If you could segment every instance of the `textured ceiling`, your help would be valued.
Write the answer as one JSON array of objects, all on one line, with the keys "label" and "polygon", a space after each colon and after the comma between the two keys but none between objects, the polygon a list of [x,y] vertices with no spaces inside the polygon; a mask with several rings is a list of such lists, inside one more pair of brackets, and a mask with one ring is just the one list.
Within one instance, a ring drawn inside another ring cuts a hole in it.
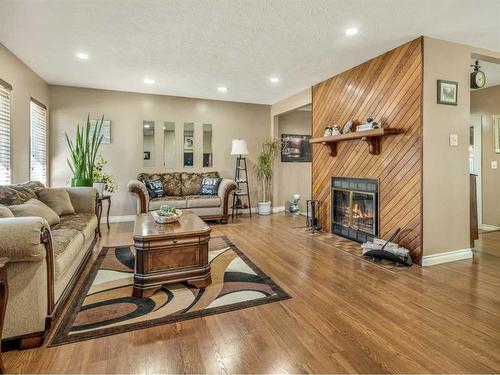
[{"label": "textured ceiling", "polygon": [[[0,0],[0,41],[49,83],[67,85],[270,104],[419,36],[424,35],[496,50],[500,49],[500,0],[494,0],[323,0],[179,0],[175,1],[85,0]],[[347,37],[343,32],[350,27],[357,27],[361,30],[357,36]],[[73,55],[80,50],[91,55],[88,61],[77,60]],[[145,77],[156,79],[156,84],[149,86],[142,83]],[[217,92],[217,86],[226,86],[230,89],[225,93]],[[270,76],[280,77],[280,83],[269,83]]]}]

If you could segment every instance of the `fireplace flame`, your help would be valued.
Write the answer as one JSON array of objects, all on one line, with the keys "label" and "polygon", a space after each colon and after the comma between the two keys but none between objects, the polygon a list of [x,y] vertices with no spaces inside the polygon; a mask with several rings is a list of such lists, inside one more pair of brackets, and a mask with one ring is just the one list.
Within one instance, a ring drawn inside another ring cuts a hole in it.
[{"label": "fireplace flame", "polygon": [[368,213],[370,212],[364,212],[361,208],[359,204],[353,204],[352,211],[352,217],[357,219],[361,218],[362,219],[372,218],[372,216]]}]

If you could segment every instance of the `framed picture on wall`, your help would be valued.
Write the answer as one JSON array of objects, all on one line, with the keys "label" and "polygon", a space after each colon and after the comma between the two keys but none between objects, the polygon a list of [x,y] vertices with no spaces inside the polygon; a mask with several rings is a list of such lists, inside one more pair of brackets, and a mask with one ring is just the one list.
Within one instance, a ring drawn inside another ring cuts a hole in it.
[{"label": "framed picture on wall", "polygon": [[437,80],[437,103],[439,104],[452,105],[457,106],[458,90],[458,82],[442,80]]},{"label": "framed picture on wall", "polygon": [[500,115],[496,115],[494,116],[493,117],[493,127],[494,141],[495,153],[500,154]]},{"label": "framed picture on wall", "polygon": [[[111,124],[110,120],[103,120],[102,128],[101,130],[103,137],[102,144],[110,144],[111,142],[111,136],[110,132]],[[91,138],[93,134],[96,126],[102,120],[92,119],[94,120],[90,120],[91,125],[90,132],[90,133]]]},{"label": "framed picture on wall", "polygon": [[311,144],[309,142],[311,135],[281,134],[281,162],[311,162],[312,160]]},{"label": "framed picture on wall", "polygon": [[144,151],[144,155],[143,159],[145,160],[149,160],[151,159],[151,155],[150,151]]}]

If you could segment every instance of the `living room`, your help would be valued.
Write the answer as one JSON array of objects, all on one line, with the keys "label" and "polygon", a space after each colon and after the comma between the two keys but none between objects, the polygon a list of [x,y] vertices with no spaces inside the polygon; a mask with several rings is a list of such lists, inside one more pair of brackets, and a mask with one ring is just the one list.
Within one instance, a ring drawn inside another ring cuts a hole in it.
[{"label": "living room", "polygon": [[476,2],[389,1],[377,4],[361,1],[218,1],[126,2],[9,0],[0,2],[0,328],[2,336],[0,368],[3,373],[342,373],[496,373],[500,371],[499,334],[500,209],[495,202],[500,147],[500,108],[495,104],[500,60],[498,25],[499,1],[485,1],[486,15],[479,25],[469,23]]}]

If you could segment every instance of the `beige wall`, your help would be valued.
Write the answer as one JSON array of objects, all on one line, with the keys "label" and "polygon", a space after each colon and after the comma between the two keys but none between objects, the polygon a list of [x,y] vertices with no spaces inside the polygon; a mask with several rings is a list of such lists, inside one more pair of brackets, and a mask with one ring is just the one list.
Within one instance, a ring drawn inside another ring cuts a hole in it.
[{"label": "beige wall", "polygon": [[[279,157],[278,163],[279,163],[277,184],[278,190],[277,206],[286,206],[287,201],[291,200],[293,194],[298,193],[301,195],[300,206],[302,212],[305,212],[306,200],[311,199],[311,162],[281,162]],[[296,110],[280,116],[279,117],[279,137],[283,134],[292,134],[311,135],[311,111],[300,111]]]},{"label": "beige wall", "polygon": [[[500,53],[479,49],[473,47],[425,37],[424,41],[423,124],[423,256],[469,248],[469,189],[468,152],[470,117],[470,66],[471,56],[482,55],[500,57]],[[437,79],[458,81],[458,106],[440,105],[436,103]],[[449,136],[452,133],[458,134],[458,147],[449,147]]]},{"label": "beige wall", "polygon": [[[71,177],[66,161],[68,153],[64,138],[64,131],[74,134],[77,123],[83,124],[89,112],[92,119],[103,115],[111,121],[111,144],[102,146],[100,151],[109,162],[108,172],[114,175],[119,184],[119,192],[114,194],[111,215],[127,215],[135,213],[135,203],[126,189],[127,182],[142,171],[165,171],[162,158],[157,156],[163,154],[162,146],[164,138],[162,128],[164,121],[171,121],[176,123],[176,167],[171,171],[190,171],[217,170],[224,177],[234,178],[235,158],[230,155],[232,139],[241,138],[247,140],[249,149],[248,162],[253,203],[257,202],[257,194],[256,183],[253,172],[253,166],[262,141],[269,136],[271,106],[165,96],[59,86],[50,86],[51,114],[51,149],[50,158],[52,165],[51,176],[53,185],[67,185]],[[143,151],[142,128],[143,119],[155,121],[155,167],[144,168],[142,159]],[[182,168],[183,128],[184,122],[195,122],[195,167]],[[213,167],[205,169],[201,167],[202,161],[202,123],[213,123]]]},{"label": "beige wall", "polygon": [[[270,130],[270,136],[279,139],[279,116],[287,113],[304,106],[311,104],[312,100],[312,95],[311,88],[307,88],[291,96],[274,103],[271,107],[270,119],[271,123]],[[274,206],[280,206],[279,199],[279,186],[278,177],[280,174],[280,162],[277,160],[273,176],[272,201]]]},{"label": "beige wall", "polygon": [[[469,187],[468,154],[470,105],[469,80],[470,50],[465,46],[425,37],[424,42],[424,63],[423,144],[423,256],[469,248]],[[437,104],[437,79],[458,81],[458,105],[454,106]],[[449,147],[449,137],[452,132],[458,134],[458,147]]]},{"label": "beige wall", "polygon": [[489,225],[500,226],[500,169],[491,169],[491,162],[496,161],[500,166],[500,154],[495,153],[493,126],[493,115],[500,115],[500,85],[484,89],[471,91],[471,114],[475,114],[483,116],[482,131],[482,199],[483,204],[482,207],[482,222]]},{"label": "beige wall", "polygon": [[33,98],[44,104],[49,108],[49,87],[47,83],[36,74],[6,48],[0,43],[0,78],[13,86],[11,98],[11,153],[12,175],[12,183],[19,183],[29,180],[30,154],[30,99]]}]

